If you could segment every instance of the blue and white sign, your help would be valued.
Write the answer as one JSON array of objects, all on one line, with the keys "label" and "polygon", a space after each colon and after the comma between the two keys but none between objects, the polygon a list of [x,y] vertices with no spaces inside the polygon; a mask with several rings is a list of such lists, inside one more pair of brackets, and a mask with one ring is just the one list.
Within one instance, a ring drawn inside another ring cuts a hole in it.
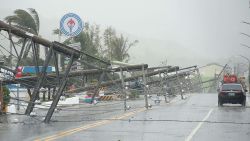
[{"label": "blue and white sign", "polygon": [[76,36],[81,33],[81,32],[83,29],[83,22],[79,16],[73,13],[69,13],[65,15],[64,15],[61,20],[60,23],[60,31],[67,36],[71,36],[72,37]]}]

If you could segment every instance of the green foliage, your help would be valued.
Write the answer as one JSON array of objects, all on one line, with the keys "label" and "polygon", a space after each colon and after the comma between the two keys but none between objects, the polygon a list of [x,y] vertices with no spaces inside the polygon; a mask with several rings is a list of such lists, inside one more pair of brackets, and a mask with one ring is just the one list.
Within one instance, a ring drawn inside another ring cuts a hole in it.
[{"label": "green foliage", "polygon": [[130,43],[128,40],[128,38],[124,38],[122,34],[120,37],[114,37],[112,41],[111,42],[111,47],[113,54],[111,55],[113,60],[122,61],[128,62],[130,55],[129,57],[128,51],[131,47],[135,45],[138,41],[136,39],[134,42]]},{"label": "green foliage", "polygon": [[[31,57],[26,57],[28,58],[23,58],[20,63],[20,66],[35,66],[36,65]],[[38,64],[39,66],[43,66],[44,64],[44,60],[40,58],[38,60]]]},{"label": "green foliage", "polygon": [[81,44],[81,51],[83,51],[92,55],[97,56],[98,56],[98,50],[101,45],[100,41],[100,37],[99,32],[100,34],[99,27],[98,25],[94,25],[90,26],[89,23],[85,23],[85,26],[84,31],[82,31],[79,35],[74,38],[74,42],[80,42]]},{"label": "green foliage", "polygon": [[4,105],[7,105],[10,101],[10,93],[9,89],[5,86],[3,86],[3,96],[4,94],[3,99]]},{"label": "green foliage", "polygon": [[125,38],[122,33],[120,36],[116,34],[116,32],[114,28],[108,27],[104,32],[103,37],[104,35],[104,44],[106,48],[106,50],[104,50],[107,56],[110,60],[123,61],[127,62],[128,61],[130,56],[129,55],[128,53],[129,49],[137,43],[138,43],[138,40],[132,41],[134,42],[129,42],[128,38]]},{"label": "green foliage", "polygon": [[[9,16],[5,17],[5,21],[19,28],[29,32],[33,34],[38,35],[39,34],[40,22],[38,14],[36,10],[32,8],[27,9],[29,10],[18,9],[14,11],[14,15]],[[28,46],[25,51],[24,54],[24,58],[26,58],[30,49],[30,46]],[[39,46],[36,44],[35,43],[35,48],[38,54],[38,58],[39,58],[40,50]],[[23,41],[23,39],[21,39],[17,42],[20,43],[24,42]]]},{"label": "green foliage", "polygon": [[[93,56],[100,57],[101,40],[99,26],[97,25],[89,25],[89,23],[85,23],[84,29],[78,36],[71,38],[71,37],[66,39],[63,43],[63,44],[68,45],[70,44],[79,42],[81,45],[81,51],[83,51]],[[61,66],[65,66],[65,62],[64,64],[66,58],[65,56],[61,56]],[[53,29],[53,34],[58,35],[59,35],[60,37],[61,33],[59,29],[55,29],[54,31]],[[90,59],[83,56],[82,57],[81,59],[88,62],[92,62],[94,61]]]},{"label": "green foliage", "polygon": [[[81,51],[83,51],[91,55],[96,56],[100,58],[112,60],[123,61],[127,62],[129,60],[129,56],[128,52],[131,47],[135,46],[138,41],[139,40],[136,40],[132,42],[130,42],[126,36],[125,38],[123,34],[117,35],[115,29],[111,28],[113,27],[108,27],[104,32],[102,36],[101,37],[100,31],[100,27],[97,25],[90,25],[89,23],[85,23],[84,29],[78,36],[71,38],[66,39],[63,43],[65,44],[69,44],[73,43],[80,42],[81,46]],[[53,34],[57,35],[61,34],[59,29],[55,29],[54,31],[53,29]],[[93,60],[85,60],[88,58],[80,58],[86,61],[90,62]]]},{"label": "green foliage", "polygon": [[[35,60],[31,58],[33,57],[27,57],[25,58],[24,58],[21,60],[19,65],[22,66],[34,66],[36,65],[33,60]],[[8,56],[4,55],[2,59],[3,59],[4,63],[5,66],[9,66],[9,67],[11,66],[10,57],[11,59],[10,55]],[[38,65],[41,66],[44,64],[44,60],[40,58],[38,60]],[[15,59],[13,59],[12,62],[17,62],[17,60]]]},{"label": "green foliage", "polygon": [[11,22],[11,24],[16,26],[22,29],[30,32],[38,36],[40,23],[39,19],[38,14],[35,9],[29,8],[28,11],[20,9],[18,9],[14,11],[14,15],[8,16],[4,19],[9,23]]},{"label": "green foliage", "polygon": [[60,29],[56,28],[58,29],[54,29],[52,33],[55,35],[57,35],[61,36],[61,34]]},{"label": "green foliage", "polygon": [[104,45],[106,46],[110,46],[111,44],[112,39],[115,37],[116,33],[115,29],[111,28],[113,27],[109,27],[106,29],[105,30],[103,34],[104,40]]},{"label": "green foliage", "polygon": [[[101,47],[101,42],[100,38],[101,38],[99,33],[100,33],[99,27],[98,25],[94,25],[90,26],[89,23],[85,23],[85,27],[83,31],[77,36],[73,38],[73,42],[80,42],[81,46],[81,51],[85,52],[93,56],[94,56],[98,57],[102,55],[99,52],[99,51]],[[90,58],[85,57],[87,56],[82,56],[82,58],[81,59],[90,63],[94,63],[96,61]],[[85,66],[85,68],[88,68],[88,66]]]},{"label": "green foliage", "polygon": [[107,30],[106,28],[103,34],[104,40],[104,45],[106,48],[105,50],[104,48],[104,53],[105,53],[107,58],[110,60],[111,60],[113,52],[112,54],[112,50],[111,43],[116,34],[116,32],[112,27],[108,27]]}]

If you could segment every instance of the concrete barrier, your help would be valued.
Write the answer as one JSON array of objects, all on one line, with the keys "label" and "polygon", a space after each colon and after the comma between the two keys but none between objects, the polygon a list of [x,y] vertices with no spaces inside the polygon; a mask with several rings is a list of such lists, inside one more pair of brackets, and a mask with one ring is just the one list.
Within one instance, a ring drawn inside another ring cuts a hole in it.
[{"label": "concrete barrier", "polygon": [[126,96],[122,94],[118,94],[116,95],[118,99],[124,99],[125,97]]},{"label": "concrete barrier", "polygon": [[99,100],[102,101],[109,101],[114,100],[114,95],[103,95],[105,96],[100,96]]}]

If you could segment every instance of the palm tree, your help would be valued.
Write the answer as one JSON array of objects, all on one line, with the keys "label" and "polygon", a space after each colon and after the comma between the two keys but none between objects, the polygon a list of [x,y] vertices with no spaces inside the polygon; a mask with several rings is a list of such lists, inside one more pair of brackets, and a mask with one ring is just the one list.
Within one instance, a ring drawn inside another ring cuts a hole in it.
[{"label": "palm tree", "polygon": [[112,60],[121,61],[123,61],[128,62],[129,58],[130,57],[128,53],[129,49],[137,43],[138,43],[138,40],[132,41],[134,42],[130,42],[129,43],[128,38],[124,38],[122,34],[120,37],[116,37],[116,35],[111,41],[110,46],[112,54],[111,53],[112,59]]},{"label": "palm tree", "polygon": [[109,60],[112,60],[112,56],[113,52],[112,54],[111,41],[114,40],[112,39],[116,37],[116,33],[115,29],[111,28],[113,27],[110,27],[106,28],[103,34],[104,40],[104,45],[108,48],[104,49],[104,52],[106,56]]},{"label": "palm tree", "polygon": [[129,49],[137,43],[138,43],[138,40],[132,41],[134,42],[129,42],[128,38],[125,38],[121,33],[120,37],[116,34],[116,30],[111,27],[107,27],[109,28],[106,28],[103,34],[104,40],[105,49],[103,51],[107,59],[108,58],[110,60],[123,61],[127,62],[128,61],[130,56],[129,55],[128,53]]},{"label": "palm tree", "polygon": [[[29,10],[18,9],[14,11],[14,15],[9,16],[5,17],[5,20],[12,25],[22,29],[31,33],[35,35],[39,35],[40,22],[38,14],[36,10],[32,8],[27,9]],[[30,48],[29,44],[24,53],[24,57],[25,59],[28,55],[29,49],[30,51]],[[38,45],[36,43],[35,47],[38,54],[37,58],[38,57],[39,59],[39,56],[40,50]],[[19,43],[23,42],[21,41],[23,40],[19,40]]]},{"label": "palm tree", "polygon": [[74,42],[80,42],[81,46],[81,50],[95,56],[96,56],[100,55],[98,54],[98,50],[100,46],[99,26],[95,25],[90,26],[89,23],[85,23],[85,27],[83,31],[77,36],[76,35],[73,39]]}]

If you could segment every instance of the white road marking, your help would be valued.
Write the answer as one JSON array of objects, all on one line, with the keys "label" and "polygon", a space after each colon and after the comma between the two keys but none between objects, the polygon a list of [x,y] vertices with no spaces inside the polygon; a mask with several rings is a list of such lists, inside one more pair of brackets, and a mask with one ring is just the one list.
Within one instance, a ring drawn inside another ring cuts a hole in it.
[{"label": "white road marking", "polygon": [[205,116],[201,122],[199,122],[199,123],[192,131],[189,135],[185,140],[186,141],[191,141],[191,140],[193,137],[203,124],[205,120],[206,121],[207,120],[213,111],[215,109],[210,109],[206,116]]}]

